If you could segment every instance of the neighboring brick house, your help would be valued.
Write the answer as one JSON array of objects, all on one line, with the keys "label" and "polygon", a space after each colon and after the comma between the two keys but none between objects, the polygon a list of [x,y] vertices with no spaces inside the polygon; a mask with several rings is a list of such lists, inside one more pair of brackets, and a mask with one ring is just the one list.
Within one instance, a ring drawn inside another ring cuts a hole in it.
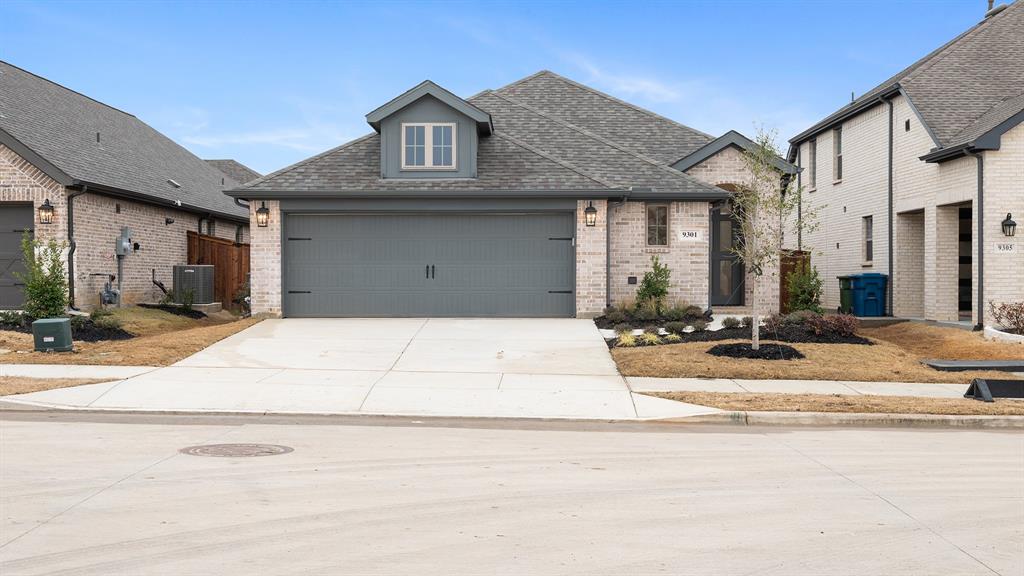
[{"label": "neighboring brick house", "polygon": [[[53,239],[66,243],[73,306],[86,309],[95,305],[107,275],[118,271],[113,247],[122,227],[128,227],[138,249],[124,259],[122,302],[156,301],[163,295],[152,282],[154,277],[170,287],[172,265],[186,263],[186,232],[197,231],[236,241],[248,241],[248,212],[221,192],[240,183],[198,158],[135,117],[0,60],[0,308],[15,309],[23,304],[23,295],[13,272],[22,268],[20,241],[24,230],[34,231],[36,238]],[[41,222],[42,206],[53,207],[50,223]]]},{"label": "neighboring brick house", "polygon": [[[595,316],[611,303],[631,298],[655,254],[672,269],[670,299],[705,307],[717,305],[749,306],[742,267],[728,250],[732,240],[728,190],[746,182],[740,151],[754,144],[734,131],[718,139],[544,70],[497,90],[487,90],[464,100],[428,80],[366,115],[375,132],[227,192],[251,204],[252,311],[298,316]],[[778,278],[770,272],[760,297],[772,311],[778,304]],[[778,159],[779,176],[796,168]]]},{"label": "neighboring brick house", "polygon": [[889,310],[896,316],[942,321],[960,321],[978,326],[992,323],[986,315],[989,302],[1024,301],[1024,245],[1003,233],[1003,222],[1024,220],[1024,2],[994,9],[977,25],[790,140],[789,160],[799,165],[803,210],[818,212],[819,228],[816,232],[788,240],[791,246],[808,250],[825,283],[825,305],[832,309],[840,304],[837,276],[865,272],[890,274]]}]

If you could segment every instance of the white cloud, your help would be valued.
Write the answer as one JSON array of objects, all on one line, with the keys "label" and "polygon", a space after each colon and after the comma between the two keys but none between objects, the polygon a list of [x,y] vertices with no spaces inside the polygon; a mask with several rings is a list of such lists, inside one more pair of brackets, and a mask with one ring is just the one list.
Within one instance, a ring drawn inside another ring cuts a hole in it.
[{"label": "white cloud", "polygon": [[182,136],[182,140],[186,143],[197,146],[214,149],[235,145],[270,145],[290,149],[311,152],[318,152],[348,140],[345,136],[338,134],[327,134],[322,130],[306,128],[282,128],[270,130],[216,134],[193,134]]},{"label": "white cloud", "polygon": [[651,102],[674,102],[680,100],[683,95],[679,87],[670,85],[658,79],[629,74],[620,74],[612,73],[595,65],[588,58],[575,54],[564,55],[565,60],[587,73],[590,77],[583,82],[598,85],[611,92],[628,97],[639,97]]}]

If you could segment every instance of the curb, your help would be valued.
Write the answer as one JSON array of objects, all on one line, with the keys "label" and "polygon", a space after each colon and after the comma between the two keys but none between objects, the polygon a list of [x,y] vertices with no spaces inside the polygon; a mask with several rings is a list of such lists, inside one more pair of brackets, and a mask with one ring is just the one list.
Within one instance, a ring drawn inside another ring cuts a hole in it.
[{"label": "curb", "polygon": [[746,426],[805,426],[944,428],[989,429],[1024,429],[1024,416],[972,415],[893,414],[887,413],[858,413],[735,411],[714,414],[677,418],[661,419],[657,422],[680,424],[722,424]]}]

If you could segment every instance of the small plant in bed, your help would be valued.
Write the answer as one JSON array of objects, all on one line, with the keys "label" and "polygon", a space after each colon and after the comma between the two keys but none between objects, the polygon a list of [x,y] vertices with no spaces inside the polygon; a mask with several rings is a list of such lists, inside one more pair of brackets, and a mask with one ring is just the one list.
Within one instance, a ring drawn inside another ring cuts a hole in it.
[{"label": "small plant in bed", "polygon": [[[847,315],[832,315],[822,316],[812,312],[802,311],[784,316],[774,315],[766,318],[762,332],[762,337],[767,340],[795,343],[850,344],[871,345],[872,341],[857,334],[858,322],[855,317]],[[737,339],[747,340],[751,338],[751,326],[741,326],[739,320],[727,317],[723,322],[723,328],[716,331],[696,331],[683,335],[686,342],[714,341]]]},{"label": "small plant in bed", "polygon": [[754,350],[750,344],[742,343],[716,344],[706,352],[715,356],[746,359],[769,360],[785,360],[801,359],[805,356],[794,348],[784,344],[765,343],[760,345],[759,349]]}]

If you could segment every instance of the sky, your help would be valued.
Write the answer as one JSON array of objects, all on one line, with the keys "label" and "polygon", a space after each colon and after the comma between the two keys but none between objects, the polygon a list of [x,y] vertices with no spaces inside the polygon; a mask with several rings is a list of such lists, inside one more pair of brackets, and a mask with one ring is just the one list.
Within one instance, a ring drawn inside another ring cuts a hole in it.
[{"label": "sky", "polygon": [[780,143],[850,101],[851,92],[861,94],[982,19],[987,0],[923,1],[855,1],[519,2],[77,2],[0,0],[0,59],[133,114],[203,158],[233,158],[266,174],[370,132],[364,114],[428,78],[464,98],[546,68],[715,136],[733,128],[751,137],[759,128],[777,131]]}]

